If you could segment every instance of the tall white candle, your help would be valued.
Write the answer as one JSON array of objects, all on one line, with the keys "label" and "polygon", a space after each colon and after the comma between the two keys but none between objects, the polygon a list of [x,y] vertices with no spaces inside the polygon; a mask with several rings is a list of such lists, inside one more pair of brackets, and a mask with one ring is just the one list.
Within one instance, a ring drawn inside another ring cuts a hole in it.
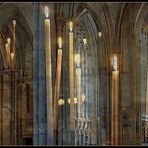
[{"label": "tall white candle", "polygon": [[119,116],[118,112],[120,111],[118,110],[119,104],[119,71],[117,69],[117,57],[115,56],[114,55],[112,63],[113,67],[114,72],[113,70],[112,73],[112,120],[111,125],[112,129],[111,136],[111,141],[112,145],[117,145],[118,143],[119,130],[117,129],[119,128],[118,125],[119,127],[118,123],[119,117],[117,116]]},{"label": "tall white candle", "polygon": [[11,55],[11,67],[14,68],[16,61],[16,50],[15,52],[16,48],[15,50],[16,46],[16,22],[17,21],[13,20],[13,49]]},{"label": "tall white candle", "polygon": [[[60,91],[60,87],[61,73],[62,59],[62,41],[61,36],[58,41],[59,41],[59,45],[58,54],[57,63],[56,78],[55,87],[54,102],[54,129],[55,131],[58,127],[58,102]],[[62,104],[63,102],[65,100],[62,100]]]},{"label": "tall white candle", "polygon": [[76,68],[76,77],[77,91],[78,105],[78,118],[82,118],[82,96],[81,83],[81,68]]},{"label": "tall white candle", "polygon": [[74,106],[74,42],[73,38],[74,38],[72,27],[74,27],[71,25],[73,25],[71,21],[69,24],[70,28],[69,37],[69,64],[70,80],[70,124],[71,130],[74,130],[75,128],[75,121]]},{"label": "tall white candle", "polygon": [[46,61],[46,89],[47,105],[47,134],[51,136],[53,136],[53,115],[52,98],[52,77],[51,68],[52,70],[51,63],[51,40],[50,23],[50,19],[48,17],[49,13],[48,11],[48,7],[46,6],[44,10],[45,14],[45,18],[46,17],[44,21],[45,29],[45,45]]},{"label": "tall white candle", "polygon": [[76,70],[76,85],[77,91],[78,105],[78,118],[82,118],[82,90],[81,86],[82,88],[81,83],[81,75],[80,60],[80,54],[77,54],[75,59],[76,61],[76,67],[77,65]]},{"label": "tall white candle", "polygon": [[6,50],[6,54],[7,62],[8,67],[10,67],[10,48],[7,46],[9,46],[7,42],[5,45]]}]

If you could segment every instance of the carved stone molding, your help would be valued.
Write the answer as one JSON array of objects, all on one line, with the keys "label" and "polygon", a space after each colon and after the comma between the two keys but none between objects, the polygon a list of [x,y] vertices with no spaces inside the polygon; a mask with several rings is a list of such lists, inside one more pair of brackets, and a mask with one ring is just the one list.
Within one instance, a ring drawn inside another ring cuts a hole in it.
[{"label": "carved stone molding", "polygon": [[82,29],[82,24],[79,23],[78,25],[74,30],[74,36],[75,42],[76,50],[80,52],[80,51],[84,51],[84,52],[88,50],[88,44],[86,44],[88,43],[84,44],[83,39],[87,37],[87,33]]}]

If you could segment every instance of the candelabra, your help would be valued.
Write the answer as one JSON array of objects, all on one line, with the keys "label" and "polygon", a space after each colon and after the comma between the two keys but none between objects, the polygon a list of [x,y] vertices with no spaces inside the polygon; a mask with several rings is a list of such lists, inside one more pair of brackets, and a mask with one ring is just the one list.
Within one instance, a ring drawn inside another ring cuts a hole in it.
[{"label": "candelabra", "polygon": [[[16,44],[15,46],[16,42],[16,22],[17,21],[13,20],[13,38],[11,39],[12,38],[7,38],[7,41],[5,45],[5,52],[6,50],[5,54],[6,52],[5,56],[6,62],[6,66],[3,67],[5,68],[0,69],[0,74],[2,74],[2,75],[6,73],[7,74],[11,74],[17,71],[15,67],[16,59],[16,54],[15,50]],[[12,44],[13,46],[10,45]],[[12,47],[14,48],[11,48]]]}]

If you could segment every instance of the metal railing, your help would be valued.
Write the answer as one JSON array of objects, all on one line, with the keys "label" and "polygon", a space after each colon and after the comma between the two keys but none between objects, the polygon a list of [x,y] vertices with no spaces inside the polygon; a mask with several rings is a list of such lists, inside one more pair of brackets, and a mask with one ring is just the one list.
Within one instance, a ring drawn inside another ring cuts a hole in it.
[{"label": "metal railing", "polygon": [[[98,129],[99,121],[98,119],[93,119],[89,120],[91,119],[80,118],[76,118],[75,121],[75,145],[94,145],[94,137],[93,137],[94,135],[94,126],[96,126],[95,129],[99,130]],[[97,139],[98,141],[97,137],[98,139],[97,134],[98,134],[97,132],[99,131],[96,131],[96,140],[95,144],[97,145],[98,144]],[[101,136],[100,133],[99,136]]]}]

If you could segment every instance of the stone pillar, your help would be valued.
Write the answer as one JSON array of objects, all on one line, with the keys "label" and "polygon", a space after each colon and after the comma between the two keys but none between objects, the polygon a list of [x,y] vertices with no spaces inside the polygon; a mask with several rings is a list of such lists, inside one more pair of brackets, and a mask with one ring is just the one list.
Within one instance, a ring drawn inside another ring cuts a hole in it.
[{"label": "stone pillar", "polygon": [[44,39],[44,7],[40,7],[43,6],[39,3],[35,3],[34,5],[35,17],[35,27],[34,38],[35,36],[34,43],[34,84],[34,125],[34,144],[37,145],[46,145],[47,143],[47,139],[46,141],[47,135],[47,128],[46,109],[46,92],[45,71],[45,58]]},{"label": "stone pillar", "polygon": [[[108,115],[107,120],[107,137],[109,141],[107,141],[107,144],[115,145],[119,145],[120,143],[120,109],[119,111],[120,105],[120,97],[119,99],[120,93],[120,58],[120,54],[108,54],[107,56],[106,54],[107,72],[107,81],[108,93],[109,93],[107,97],[107,111]],[[117,60],[116,62],[112,63],[112,60],[115,55],[117,58]],[[117,61],[117,66],[118,67],[114,66]]]},{"label": "stone pillar", "polygon": [[[137,8],[137,4],[133,4],[126,10],[126,14],[123,21],[124,22],[122,28],[121,36],[122,58],[122,72],[120,77],[121,85],[121,96],[120,94],[121,100],[121,113],[122,119],[121,117],[122,135],[121,134],[122,143],[120,144],[127,145],[135,145],[136,143],[136,117],[136,110],[139,110],[140,101],[139,101],[136,103],[136,94],[138,91],[135,86],[136,86],[137,78],[136,73],[137,67],[135,64],[136,60],[137,62],[137,57],[135,57],[136,54],[134,44],[135,44],[134,35],[135,27],[134,29],[135,19],[135,15],[134,17]],[[140,100],[140,97],[137,99]],[[137,107],[136,109],[136,105],[137,103]]]},{"label": "stone pillar", "polygon": [[106,100],[106,116],[107,114],[106,119],[106,125],[105,123],[106,129],[106,143],[105,144],[109,145],[111,140],[110,141],[111,137],[110,139],[111,129],[111,121],[109,120],[111,120],[110,116],[111,114],[111,110],[110,112],[111,108],[110,106],[111,102],[110,100],[111,96],[109,92],[110,92],[110,75],[109,77],[110,73],[110,66],[109,61],[110,60],[106,59],[106,72],[105,70],[106,76],[106,87],[107,85],[106,89],[107,87],[106,92],[106,96],[105,94]]},{"label": "stone pillar", "polygon": [[[51,112],[51,110],[53,110],[53,100],[50,100],[49,104],[47,104],[46,80],[46,76],[45,74],[46,70],[45,65],[46,65],[45,60],[45,54],[44,35],[44,20],[45,16],[44,12],[44,8],[46,5],[49,9],[49,16],[51,23],[51,38],[51,64],[55,63],[54,62],[54,53],[55,49],[54,42],[54,38],[52,37],[55,37],[54,29],[55,24],[54,23],[54,3],[34,3],[35,23],[34,21],[35,26],[34,35],[34,54],[33,52],[34,58],[34,65],[33,69],[34,77],[33,83],[34,93],[34,132],[34,138],[33,143],[36,145],[52,145],[53,143],[53,116]],[[54,77],[53,74],[55,70],[55,66],[52,66],[52,77],[54,81]],[[52,95],[53,93],[55,91],[52,91]],[[54,82],[51,84],[54,85]]]},{"label": "stone pillar", "polygon": [[12,145],[14,145],[15,144],[16,134],[15,134],[17,130],[15,127],[16,127],[15,122],[16,124],[15,113],[16,110],[15,105],[16,104],[15,97],[15,84],[16,86],[15,77],[15,72],[12,72],[10,77],[11,81],[10,83],[11,87],[11,91],[10,89],[11,93],[10,92],[11,96],[11,109],[12,107],[11,111],[12,109],[11,116],[11,125],[12,139]]},{"label": "stone pillar", "polygon": [[[63,109],[64,113],[65,125],[64,127],[65,131],[65,138],[64,136],[65,140],[64,139],[65,143],[66,144],[70,145],[70,103],[69,105],[68,100],[70,97],[70,87],[69,78],[70,80],[69,73],[69,42],[68,38],[69,32],[69,23],[67,20],[66,24],[65,33],[65,43],[64,45],[65,49],[63,51],[63,64],[62,69],[63,67],[62,72],[63,70],[62,74],[62,88],[63,96],[65,99],[65,105]],[[65,74],[64,76],[63,74],[64,72]]]},{"label": "stone pillar", "polygon": [[39,90],[38,85],[39,85],[38,83],[38,79],[39,63],[39,50],[38,52],[39,48],[39,41],[38,43],[39,39],[39,3],[34,3],[34,12],[35,16],[34,23],[35,21],[34,26],[35,24],[34,29],[35,27],[34,34],[34,50],[33,54],[34,60],[33,71],[34,75],[33,79],[34,101],[34,113],[33,117],[34,115],[33,136],[33,141],[34,145],[38,145],[39,143],[39,134],[38,127],[39,129],[38,116],[39,118],[38,113],[38,97],[39,99],[38,92],[38,88]]},{"label": "stone pillar", "polygon": [[3,77],[4,76],[0,75],[0,145],[4,144],[3,143]]},{"label": "stone pillar", "polygon": [[88,72],[88,52],[86,52],[85,55],[86,60],[85,61],[85,74],[86,74],[85,78],[85,82],[86,86],[87,86],[85,92],[86,90],[86,111],[85,109],[86,115],[86,119],[88,119],[88,114],[89,110],[88,106],[89,108],[89,95],[88,97],[89,94],[88,89],[89,91],[88,87],[89,83],[88,82],[89,77]]},{"label": "stone pillar", "polygon": [[[57,108],[53,108],[55,109],[53,110],[58,112],[57,114],[57,118],[54,114],[54,122],[55,120],[54,127],[54,144],[57,144],[62,145],[63,137],[62,133],[63,129],[63,122],[62,115],[63,113],[61,111],[62,107],[59,108],[58,104],[57,103]],[[60,36],[62,39],[62,54],[63,52],[62,57],[64,53],[65,48],[64,50],[63,43],[65,42],[63,33],[64,29],[64,23],[65,23],[63,18],[61,17],[60,17],[56,19],[57,31],[57,37],[56,41],[57,41],[56,43],[58,43],[58,39]],[[62,91],[62,84],[63,76],[62,78],[63,74],[63,63],[61,66],[61,73],[60,86],[59,97],[63,96],[61,95]],[[57,45],[56,48],[56,52],[58,52],[59,45],[57,44],[55,45]],[[63,62],[63,57],[62,59],[62,64]],[[54,99],[54,104],[56,103]],[[55,98],[58,99],[60,98]],[[59,129],[57,128],[60,127]],[[55,54],[57,55],[59,54]],[[56,57],[57,60],[57,56]],[[64,99],[63,97],[62,99]]]},{"label": "stone pillar", "polygon": [[14,133],[14,145],[17,145],[18,133],[18,119],[19,121],[18,116],[18,111],[19,113],[18,106],[18,99],[19,101],[18,94],[20,92],[17,91],[18,83],[18,78],[19,74],[17,73],[15,73],[14,78],[14,122],[15,120],[14,125],[14,130],[15,128]]},{"label": "stone pillar", "polygon": [[11,106],[11,98],[10,94],[11,90],[10,83],[10,76],[6,74],[4,74],[3,77],[3,116],[2,114],[3,120],[3,145],[8,145],[12,144],[12,137],[11,133],[12,135],[11,129],[12,131],[11,122],[12,109]]},{"label": "stone pillar", "polygon": [[17,145],[22,145],[23,141],[22,134],[22,98],[23,100],[22,95],[23,97],[22,93],[23,95],[22,91],[23,87],[22,83],[23,81],[22,80],[23,72],[24,71],[20,70],[19,75],[19,79],[17,87],[16,86],[17,96],[15,97],[19,98],[17,100],[17,111],[18,109],[17,114],[17,133],[16,138],[17,136],[16,141]]}]

